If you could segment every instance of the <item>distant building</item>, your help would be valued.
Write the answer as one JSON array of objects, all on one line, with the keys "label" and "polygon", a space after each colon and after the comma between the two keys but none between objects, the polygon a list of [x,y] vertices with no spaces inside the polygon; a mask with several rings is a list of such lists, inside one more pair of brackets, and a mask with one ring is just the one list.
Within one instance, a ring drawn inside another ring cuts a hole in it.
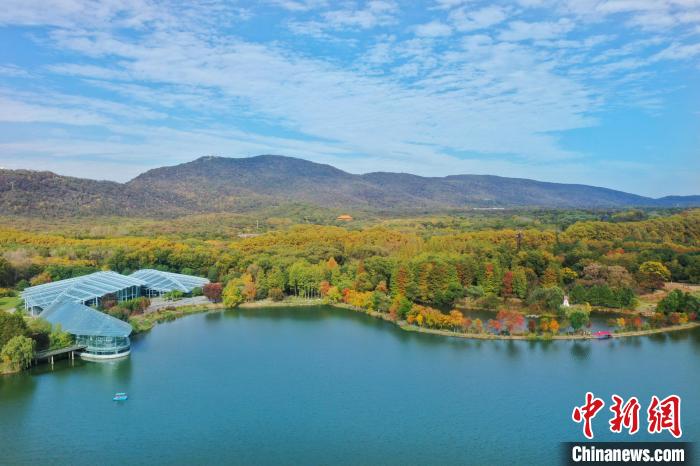
[{"label": "distant building", "polygon": [[337,220],[340,221],[348,222],[353,220],[353,217],[347,214],[342,214],[337,217]]},{"label": "distant building", "polygon": [[569,300],[567,295],[565,295],[563,301],[562,306],[565,307],[570,307],[570,305]]}]

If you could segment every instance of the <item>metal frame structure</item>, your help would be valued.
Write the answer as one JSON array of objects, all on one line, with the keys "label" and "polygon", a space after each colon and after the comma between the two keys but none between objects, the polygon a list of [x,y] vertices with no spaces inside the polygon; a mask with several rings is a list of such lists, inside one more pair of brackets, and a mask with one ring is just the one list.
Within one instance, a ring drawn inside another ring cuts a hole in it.
[{"label": "metal frame structure", "polygon": [[191,293],[194,288],[199,288],[209,283],[209,279],[195,276],[162,271],[151,269],[141,269],[131,274],[130,277],[143,281],[146,288],[145,293],[149,296],[159,296],[165,293],[173,291],[180,291],[184,293]]},{"label": "metal frame structure", "polygon": [[99,306],[104,296],[110,294],[115,294],[118,301],[128,300],[141,296],[141,289],[147,284],[137,278],[123,275],[110,271],[102,271],[87,275],[44,284],[26,288],[21,295],[24,300],[26,310],[34,316],[56,303],[65,301],[83,304],[89,306]]},{"label": "metal frame structure", "polygon": [[128,355],[130,351],[130,341],[129,336],[132,331],[131,325],[114,317],[79,303],[68,301],[62,301],[55,303],[41,313],[39,317],[54,325],[60,325],[62,330],[74,335],[76,344],[86,346],[82,357],[102,359],[122,357]]}]

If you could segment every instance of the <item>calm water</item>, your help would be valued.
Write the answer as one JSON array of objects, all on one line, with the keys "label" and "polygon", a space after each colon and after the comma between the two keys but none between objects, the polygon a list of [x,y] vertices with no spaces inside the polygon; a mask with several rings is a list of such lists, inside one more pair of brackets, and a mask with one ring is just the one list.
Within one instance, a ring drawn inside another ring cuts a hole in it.
[{"label": "calm water", "polygon": [[[700,441],[700,331],[615,341],[543,342],[473,341],[407,333],[388,323],[346,310],[317,308],[243,310],[196,315],[159,326],[134,341],[131,358],[115,363],[60,362],[52,373],[46,365],[30,374],[0,378],[0,463],[116,464],[131,463],[201,464],[205,462],[259,464],[285,463],[304,464],[545,464],[558,462],[559,441],[582,440],[581,429],[570,420],[571,407],[582,402],[586,389],[608,401],[611,393],[641,398],[644,410],[651,395],[681,394],[684,440]],[[595,419],[596,440],[612,440],[607,432],[608,408]],[[110,400],[116,391],[127,391],[131,399],[121,405]],[[653,439],[671,439],[667,433]]]}]

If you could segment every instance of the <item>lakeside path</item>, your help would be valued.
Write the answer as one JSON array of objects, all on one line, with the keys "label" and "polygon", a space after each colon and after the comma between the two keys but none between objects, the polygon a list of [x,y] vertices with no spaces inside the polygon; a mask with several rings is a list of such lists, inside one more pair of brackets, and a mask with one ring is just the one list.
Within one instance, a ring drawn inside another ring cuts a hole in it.
[{"label": "lakeside path", "polygon": [[[322,299],[305,299],[293,298],[285,301],[276,301],[266,300],[242,303],[239,307],[247,309],[264,308],[319,306],[326,305],[361,313],[393,323],[405,331],[459,338],[485,340],[518,340],[537,341],[560,340],[595,340],[595,335],[504,335],[463,333],[446,330],[426,328],[408,324],[404,321],[394,321],[387,314],[355,307],[344,303],[324,303]],[[213,303],[193,305],[186,302],[179,305],[175,300],[169,304],[175,309],[152,312],[135,318],[135,331],[138,333],[149,330],[156,324],[160,322],[169,321],[191,314],[225,309],[221,303]],[[619,338],[636,337],[692,329],[700,326],[700,322],[691,322],[684,324],[645,330],[611,333],[611,338]]]}]

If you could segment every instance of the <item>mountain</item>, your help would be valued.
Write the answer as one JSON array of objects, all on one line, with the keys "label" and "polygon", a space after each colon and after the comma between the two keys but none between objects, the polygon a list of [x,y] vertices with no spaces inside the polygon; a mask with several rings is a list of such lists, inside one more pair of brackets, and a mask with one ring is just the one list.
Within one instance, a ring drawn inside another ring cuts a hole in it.
[{"label": "mountain", "polygon": [[575,184],[562,184],[487,175],[459,175],[443,177],[423,177],[411,174],[382,172],[354,175],[330,166],[296,158],[272,155],[245,158],[202,157],[191,162],[150,170],[125,183],[82,179],[26,170],[0,170],[0,215],[48,215],[55,216],[78,215],[173,216],[191,213],[249,210],[295,203],[304,203],[323,207],[383,211],[414,211],[460,209],[472,207],[542,207],[565,208],[678,207],[700,206],[700,196],[671,196],[655,199],[604,188]]}]

